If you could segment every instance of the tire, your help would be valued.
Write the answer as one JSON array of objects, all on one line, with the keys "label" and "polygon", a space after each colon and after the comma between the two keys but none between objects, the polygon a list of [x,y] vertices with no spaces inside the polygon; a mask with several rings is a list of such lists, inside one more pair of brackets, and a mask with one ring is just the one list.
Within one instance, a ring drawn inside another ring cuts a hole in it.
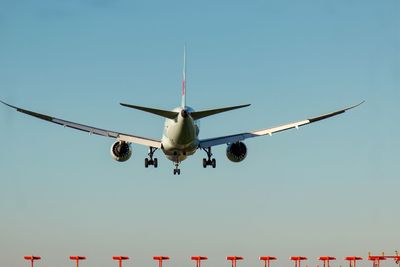
[{"label": "tire", "polygon": [[207,161],[204,157],[203,159],[203,168],[206,168],[207,166]]},{"label": "tire", "polygon": [[180,175],[180,169],[178,169],[177,172],[178,175]]},{"label": "tire", "polygon": [[176,175],[176,171],[178,170],[174,169],[173,171],[174,175]]},{"label": "tire", "polygon": [[214,159],[212,159],[211,164],[213,168],[216,168],[216,160]]},{"label": "tire", "polygon": [[153,162],[154,168],[157,168],[158,166],[158,160],[156,157]]},{"label": "tire", "polygon": [[149,164],[149,162],[148,158],[145,158],[145,168],[148,168]]}]

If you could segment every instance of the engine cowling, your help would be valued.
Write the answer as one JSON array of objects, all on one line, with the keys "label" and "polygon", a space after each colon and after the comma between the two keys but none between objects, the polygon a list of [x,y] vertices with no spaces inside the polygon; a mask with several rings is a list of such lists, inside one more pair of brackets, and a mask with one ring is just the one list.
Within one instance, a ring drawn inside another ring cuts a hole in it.
[{"label": "engine cowling", "polygon": [[227,158],[231,161],[234,162],[240,162],[244,160],[246,158],[247,154],[247,148],[245,144],[241,142],[238,142],[234,143],[228,144],[226,151]]},{"label": "engine cowling", "polygon": [[111,152],[110,150],[113,159],[119,162],[124,162],[128,160],[131,157],[132,153],[131,145],[129,143],[122,141],[116,141],[111,147]]}]

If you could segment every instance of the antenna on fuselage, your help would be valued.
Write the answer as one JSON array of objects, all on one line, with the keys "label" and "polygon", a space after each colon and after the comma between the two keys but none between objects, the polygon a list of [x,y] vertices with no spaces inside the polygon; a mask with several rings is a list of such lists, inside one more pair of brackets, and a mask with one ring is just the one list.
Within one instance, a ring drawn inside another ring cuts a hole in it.
[{"label": "antenna on fuselage", "polygon": [[186,105],[186,43],[184,46],[183,67],[183,72],[182,89],[182,101],[181,105],[183,109]]}]

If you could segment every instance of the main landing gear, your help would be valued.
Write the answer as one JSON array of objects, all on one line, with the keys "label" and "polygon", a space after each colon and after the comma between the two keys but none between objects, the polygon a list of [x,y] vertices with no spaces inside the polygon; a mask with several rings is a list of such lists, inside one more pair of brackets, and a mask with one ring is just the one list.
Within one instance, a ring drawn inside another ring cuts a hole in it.
[{"label": "main landing gear", "polygon": [[215,158],[212,158],[211,147],[207,147],[209,148],[203,148],[203,149],[207,154],[208,159],[204,158],[203,159],[203,168],[206,168],[208,166],[213,166],[211,167],[216,168],[216,162]]},{"label": "main landing gear", "polygon": [[148,156],[150,157],[146,158],[145,159],[145,168],[148,168],[150,164],[151,165],[155,167],[153,168],[157,168],[158,166],[158,159],[156,158],[153,159],[154,152],[158,149],[157,148],[151,147],[149,147],[149,151]]},{"label": "main landing gear", "polygon": [[175,169],[173,171],[174,175],[177,175],[175,174],[180,175],[179,162],[175,162]]}]

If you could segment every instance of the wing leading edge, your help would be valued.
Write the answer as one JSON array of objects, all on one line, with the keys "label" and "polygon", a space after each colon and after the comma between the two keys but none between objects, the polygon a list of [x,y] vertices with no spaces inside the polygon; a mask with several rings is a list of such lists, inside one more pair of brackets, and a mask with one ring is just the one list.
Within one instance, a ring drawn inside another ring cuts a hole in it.
[{"label": "wing leading edge", "polygon": [[248,132],[232,135],[213,138],[201,140],[199,146],[201,148],[206,148],[214,146],[242,141],[249,138],[267,135],[272,135],[272,134],[291,129],[296,128],[325,119],[344,113],[348,110],[352,109],[360,105],[366,101],[362,101],[361,103],[342,109],[329,113],[307,119],[300,121],[287,124],[271,128]]},{"label": "wing leading edge", "polygon": [[6,103],[0,100],[1,103],[15,109],[19,112],[41,119],[50,122],[66,127],[75,129],[79,130],[93,134],[108,137],[115,138],[119,140],[131,143],[134,143],[142,145],[149,146],[156,148],[161,148],[161,142],[158,140],[131,135],[108,130],[102,129],[73,122],[60,119],[47,115],[20,108]]}]

